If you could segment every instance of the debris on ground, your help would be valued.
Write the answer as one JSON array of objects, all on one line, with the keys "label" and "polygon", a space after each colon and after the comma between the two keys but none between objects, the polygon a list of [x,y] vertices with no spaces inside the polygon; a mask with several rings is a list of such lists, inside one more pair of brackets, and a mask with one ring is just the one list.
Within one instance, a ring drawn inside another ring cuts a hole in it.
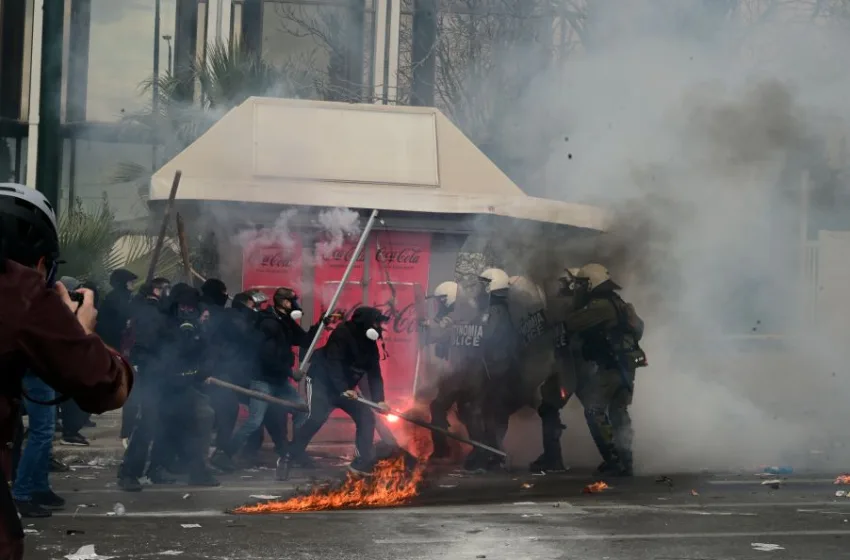
[{"label": "debris on ground", "polygon": [[673,481],[667,476],[660,476],[654,481],[658,484],[665,484],[672,488],[673,486]]},{"label": "debris on ground", "polygon": [[770,479],[762,482],[761,485],[765,486],[769,486],[773,489],[779,489],[782,483],[783,482],[779,479]]},{"label": "debris on ground", "polygon": [[838,497],[847,497],[848,495],[847,491],[839,490],[835,492],[835,496]]},{"label": "debris on ground", "polygon": [[106,515],[122,516],[126,513],[126,509],[124,505],[120,503],[116,503],[113,507],[113,508],[112,512],[111,512]]},{"label": "debris on ground", "polygon": [[486,555],[478,555],[477,554],[476,559],[485,559],[486,557]]},{"label": "debris on ground", "polygon": [[585,494],[599,493],[610,488],[608,484],[603,481],[599,481],[588,485],[581,491]]},{"label": "debris on ground", "polygon": [[757,551],[769,552],[781,550],[786,550],[782,546],[774,544],[764,543],[751,543],[752,548]]},{"label": "debris on ground", "polygon": [[184,551],[174,550],[168,550],[161,552],[157,553],[157,555],[162,556],[175,556],[182,555]]},{"label": "debris on ground", "polygon": [[699,496],[700,494],[694,489],[692,489],[690,493],[691,493],[692,496]]},{"label": "debris on ground", "polygon": [[523,518],[538,517],[542,517],[543,515],[539,513],[534,513],[536,514],[522,514],[521,517]]},{"label": "debris on ground", "polygon": [[250,495],[249,498],[252,498],[262,500],[274,500],[282,498],[280,497],[282,496],[270,495],[266,495],[260,494],[262,495]]},{"label": "debris on ground", "polygon": [[182,496],[183,501],[191,497],[191,493],[187,493]]},{"label": "debris on ground", "polygon": [[67,529],[65,533],[67,537],[68,536],[77,535],[81,535],[85,534],[85,531],[83,530],[71,529]]},{"label": "debris on ground", "polygon": [[534,484],[528,483],[523,483],[521,486],[522,489],[529,489],[533,488]]},{"label": "debris on ground", "polygon": [[64,556],[68,560],[110,560],[116,557],[110,556],[102,556],[97,554],[95,550],[95,546],[91,544],[83,546],[74,553]]},{"label": "debris on ground", "polygon": [[449,477],[458,478],[466,478],[466,475],[459,473],[449,473],[448,475]]},{"label": "debris on ground", "polygon": [[793,474],[793,468],[789,466],[770,466],[764,468],[764,473],[777,475],[778,474]]},{"label": "debris on ground", "polygon": [[838,476],[834,482],[834,484],[839,485],[850,485],[850,475],[846,474],[843,474]]},{"label": "debris on ground", "polygon": [[36,529],[28,528],[24,528],[26,529],[23,529],[24,534],[38,535],[41,532]]},{"label": "debris on ground", "polygon": [[199,524],[181,524],[181,527],[186,529],[193,528],[201,528],[201,525]]},{"label": "debris on ground", "polygon": [[442,484],[444,485],[439,485],[440,488],[448,489],[453,488],[455,488],[459,485],[455,484]]}]

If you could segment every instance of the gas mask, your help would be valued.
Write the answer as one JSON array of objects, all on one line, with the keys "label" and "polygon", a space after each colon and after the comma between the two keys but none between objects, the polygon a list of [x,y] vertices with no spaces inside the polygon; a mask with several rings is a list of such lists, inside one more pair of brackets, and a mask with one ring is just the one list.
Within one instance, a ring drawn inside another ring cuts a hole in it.
[{"label": "gas mask", "polygon": [[289,300],[292,306],[289,312],[290,317],[294,320],[297,321],[301,319],[303,315],[303,313],[297,300],[297,298],[293,298]]},{"label": "gas mask", "polygon": [[366,336],[369,340],[374,341],[378,341],[380,337],[380,331],[373,327],[371,327],[366,330]]},{"label": "gas mask", "polygon": [[201,315],[200,310],[194,307],[185,305],[178,305],[176,315],[180,324],[180,330],[192,330],[196,329],[198,323]]}]

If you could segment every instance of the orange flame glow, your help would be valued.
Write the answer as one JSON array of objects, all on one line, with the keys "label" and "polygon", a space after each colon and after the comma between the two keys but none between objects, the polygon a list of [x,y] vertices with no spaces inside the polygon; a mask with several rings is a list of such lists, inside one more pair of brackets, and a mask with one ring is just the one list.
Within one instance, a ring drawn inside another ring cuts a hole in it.
[{"label": "orange flame glow", "polygon": [[398,421],[399,419],[399,417],[395,415],[391,414],[387,414],[386,418],[389,423],[394,423]]},{"label": "orange flame glow", "polygon": [[418,494],[423,478],[422,469],[417,466],[411,473],[406,470],[404,457],[400,456],[380,461],[376,464],[372,476],[367,478],[357,478],[350,473],[341,487],[334,489],[323,487],[315,487],[307,496],[297,496],[287,500],[267,502],[250,506],[244,506],[234,509],[234,513],[247,514],[260,514],[302,512],[338,509],[353,509],[397,506],[406,503]]},{"label": "orange flame glow", "polygon": [[603,481],[599,481],[588,485],[583,489],[583,493],[588,494],[599,493],[610,488],[608,484]]},{"label": "orange flame glow", "polygon": [[839,485],[850,485],[850,475],[844,474],[842,474],[837,477],[834,483],[834,484]]}]

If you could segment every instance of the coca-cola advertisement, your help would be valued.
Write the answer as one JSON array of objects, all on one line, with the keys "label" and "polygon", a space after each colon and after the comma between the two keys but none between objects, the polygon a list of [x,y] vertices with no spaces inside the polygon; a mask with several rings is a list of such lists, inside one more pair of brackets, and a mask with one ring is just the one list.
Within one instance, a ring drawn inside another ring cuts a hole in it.
[{"label": "coca-cola advertisement", "polygon": [[300,238],[294,235],[285,244],[268,240],[259,234],[254,240],[249,240],[244,244],[243,255],[242,280],[243,290],[254,288],[260,288],[271,297],[275,288],[282,286],[291,287],[300,292],[302,288],[302,242]]},{"label": "coca-cola advertisement", "polygon": [[371,240],[370,263],[369,303],[383,311],[390,319],[384,330],[383,337],[387,356],[381,363],[388,403],[397,407],[410,406],[417,374],[417,363],[419,359],[418,322],[423,311],[422,298],[427,290],[430,267],[431,236],[425,233],[381,231],[373,235]]}]

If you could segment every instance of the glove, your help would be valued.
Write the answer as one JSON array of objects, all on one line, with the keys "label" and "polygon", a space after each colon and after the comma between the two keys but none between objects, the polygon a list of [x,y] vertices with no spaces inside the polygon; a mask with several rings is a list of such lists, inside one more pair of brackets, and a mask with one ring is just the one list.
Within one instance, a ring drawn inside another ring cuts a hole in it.
[{"label": "glove", "polygon": [[384,413],[389,413],[391,409],[387,402],[382,401],[382,402],[377,403],[378,405]]},{"label": "glove", "polygon": [[358,396],[357,392],[353,390],[348,390],[342,393],[343,397],[351,399],[356,399]]}]

